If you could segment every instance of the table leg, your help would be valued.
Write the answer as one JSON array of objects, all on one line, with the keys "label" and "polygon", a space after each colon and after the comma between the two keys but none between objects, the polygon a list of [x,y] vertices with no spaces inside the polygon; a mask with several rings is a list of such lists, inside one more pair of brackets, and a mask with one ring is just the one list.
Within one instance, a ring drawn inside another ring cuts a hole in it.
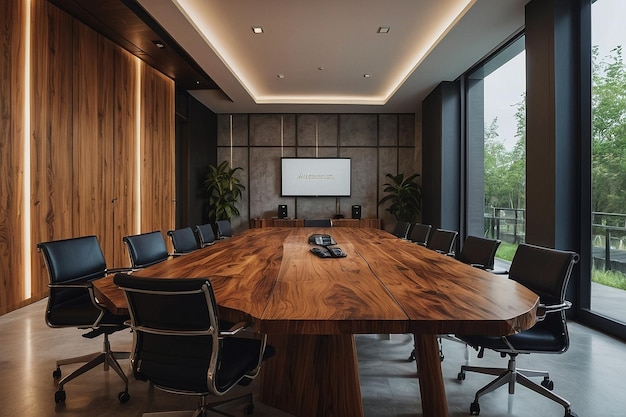
[{"label": "table leg", "polygon": [[417,364],[418,364],[419,382],[422,405],[422,412],[424,417],[448,417],[448,409],[439,353],[439,349],[436,335],[422,334],[414,334]]},{"label": "table leg", "polygon": [[319,416],[330,417],[363,416],[356,350],[353,335],[269,335],[268,343],[274,346],[276,351],[275,356],[263,364],[261,375],[261,401],[269,405],[300,417],[315,417]]}]

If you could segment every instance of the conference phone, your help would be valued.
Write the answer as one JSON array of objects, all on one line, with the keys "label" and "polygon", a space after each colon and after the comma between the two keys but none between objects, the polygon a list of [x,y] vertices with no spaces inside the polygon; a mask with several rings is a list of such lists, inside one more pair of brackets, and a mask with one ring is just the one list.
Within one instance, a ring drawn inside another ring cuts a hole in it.
[{"label": "conference phone", "polygon": [[324,258],[336,258],[345,257],[346,255],[340,248],[332,246],[337,244],[335,240],[329,235],[325,234],[314,234],[308,237],[308,243],[317,245],[322,247],[313,247],[310,251],[315,255]]}]

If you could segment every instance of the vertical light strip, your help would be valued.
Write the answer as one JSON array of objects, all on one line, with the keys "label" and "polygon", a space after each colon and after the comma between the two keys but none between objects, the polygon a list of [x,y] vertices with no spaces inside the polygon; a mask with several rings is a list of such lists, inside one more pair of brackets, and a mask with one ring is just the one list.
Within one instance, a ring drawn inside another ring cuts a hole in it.
[{"label": "vertical light strip", "polygon": [[28,299],[32,297],[32,288],[31,279],[32,275],[31,262],[31,212],[30,208],[31,200],[31,179],[30,175],[31,163],[31,144],[30,140],[31,124],[31,115],[30,111],[31,101],[31,0],[25,1],[24,44],[24,111],[23,134],[23,182],[22,186],[23,190],[22,209],[23,234],[24,240],[22,249],[24,261],[24,299]]},{"label": "vertical light strip", "polygon": [[318,120],[316,117],[315,132],[315,150],[316,158],[319,157],[318,144]]},{"label": "vertical light strip", "polygon": [[142,61],[136,57],[135,62],[136,71],[135,88],[135,176],[134,180],[135,184],[134,196],[135,206],[135,233],[137,234],[141,233],[141,221],[142,217],[141,212],[142,208],[141,199],[142,156],[142,149],[141,144],[142,140],[141,136],[142,130],[141,123],[142,119],[141,114],[141,70]]},{"label": "vertical light strip", "polygon": [[230,166],[232,169],[233,165],[233,116],[231,113],[229,117],[230,139]]},{"label": "vertical light strip", "polygon": [[280,131],[281,131],[280,135],[281,143],[281,157],[284,157],[284,117],[285,116],[281,115],[281,127]]}]

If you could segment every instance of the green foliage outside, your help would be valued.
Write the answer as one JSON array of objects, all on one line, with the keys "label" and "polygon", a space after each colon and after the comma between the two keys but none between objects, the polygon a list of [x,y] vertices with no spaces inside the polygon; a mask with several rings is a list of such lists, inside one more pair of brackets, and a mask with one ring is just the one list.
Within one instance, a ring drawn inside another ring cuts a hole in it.
[{"label": "green foliage outside", "polygon": [[[605,57],[599,58],[598,47],[594,46],[592,50],[592,187],[592,212],[626,214],[626,142],[626,67],[624,63],[622,47],[618,46],[612,50]],[[498,136],[498,122],[497,118],[485,127],[485,207],[487,212],[490,207],[517,208],[525,208],[525,96],[515,105],[517,125],[514,147],[508,151],[504,145],[504,140]],[[619,272],[605,271],[594,269],[592,273],[592,281],[618,288],[626,289],[626,275]],[[503,242],[497,253],[498,258],[511,260],[517,246]],[[600,222],[607,226],[625,227],[624,216],[601,216]],[[597,238],[593,241],[600,245],[604,244],[604,228],[596,227],[593,232]]]},{"label": "green foliage outside", "polygon": [[498,248],[496,255],[497,258],[508,261],[512,261],[514,254],[517,249],[518,245],[513,243],[502,242]]},{"label": "green foliage outside", "polygon": [[596,283],[624,290],[626,290],[626,275],[620,272],[599,270],[594,268],[592,271],[592,281]]},{"label": "green foliage outside", "polygon": [[626,212],[626,151],[626,68],[623,62],[622,53],[622,47],[618,46],[607,56],[600,60],[598,56],[598,47],[592,49],[593,65],[592,78],[593,84],[592,107],[592,210],[596,212],[622,213]]}]

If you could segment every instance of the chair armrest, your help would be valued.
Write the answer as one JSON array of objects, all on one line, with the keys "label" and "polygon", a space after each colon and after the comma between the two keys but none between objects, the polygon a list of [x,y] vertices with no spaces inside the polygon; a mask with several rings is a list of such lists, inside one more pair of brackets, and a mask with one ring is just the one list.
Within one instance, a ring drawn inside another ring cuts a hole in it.
[{"label": "chair armrest", "polygon": [[130,267],[118,267],[120,268],[115,268],[107,269],[106,272],[108,274],[114,274],[126,272],[131,272],[134,270]]},{"label": "chair armrest", "polygon": [[233,336],[242,331],[250,325],[250,323],[242,321],[235,324],[228,329],[229,330],[224,330],[220,331],[219,336],[222,337],[228,337]]},{"label": "chair armrest", "polygon": [[546,315],[550,313],[559,312],[571,308],[572,303],[566,300],[562,303],[553,305],[548,305],[540,304],[537,309],[537,321],[541,321],[545,319]]},{"label": "chair armrest", "polygon": [[50,288],[77,288],[88,289],[93,288],[93,284],[90,282],[80,282],[78,283],[49,283],[48,286]]}]

